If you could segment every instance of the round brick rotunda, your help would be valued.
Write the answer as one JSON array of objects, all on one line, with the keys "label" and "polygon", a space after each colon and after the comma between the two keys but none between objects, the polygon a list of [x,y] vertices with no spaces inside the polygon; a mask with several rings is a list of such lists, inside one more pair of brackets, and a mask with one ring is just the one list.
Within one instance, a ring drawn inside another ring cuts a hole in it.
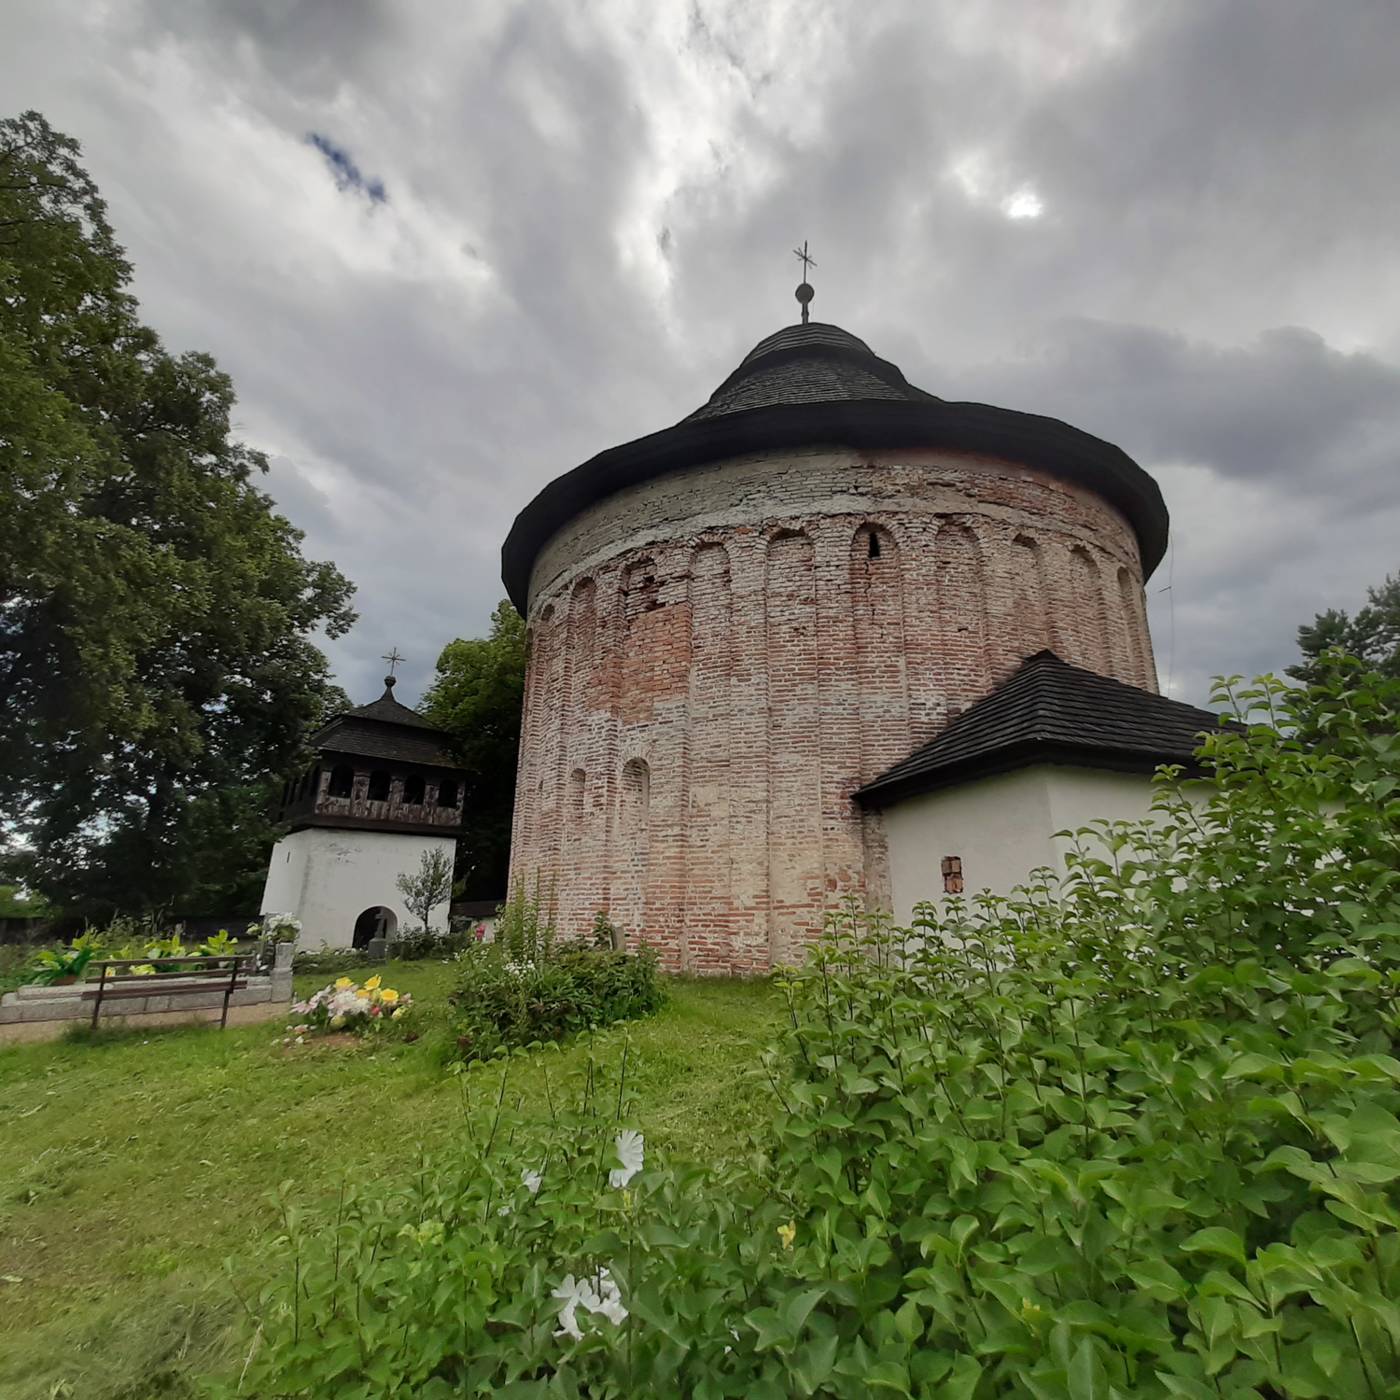
[{"label": "round brick rotunda", "polygon": [[829,908],[851,893],[876,906],[888,901],[881,811],[864,809],[852,794],[901,761],[1038,651],[1151,692],[1157,688],[1142,585],[1165,550],[1168,516],[1155,482],[1117,447],[1053,419],[929,395],[841,327],[816,322],[788,327],[760,342],[700,409],[675,426],[603,452],[547,486],[519,515],[502,550],[505,586],[528,622],[529,658],[512,843],[512,880],[539,886],[566,935],[583,934],[603,909],[629,938],[653,943],[673,969],[744,973],[799,959]]}]

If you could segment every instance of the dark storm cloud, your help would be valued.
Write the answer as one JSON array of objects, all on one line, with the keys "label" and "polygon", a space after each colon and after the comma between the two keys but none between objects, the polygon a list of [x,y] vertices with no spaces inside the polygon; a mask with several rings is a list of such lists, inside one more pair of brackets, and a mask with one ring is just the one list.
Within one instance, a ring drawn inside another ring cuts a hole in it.
[{"label": "dark storm cloud", "polygon": [[[700,404],[756,340],[795,316],[793,246],[809,237],[817,258],[815,315],[847,325],[929,391],[1050,413],[1118,442],[1159,477],[1174,519],[1173,548],[1150,587],[1159,663],[1179,691],[1202,697],[1208,673],[1287,665],[1294,626],[1322,606],[1357,604],[1365,586],[1395,568],[1400,437],[1400,198],[1392,171],[1400,96],[1391,74],[1400,14],[1387,0],[1326,7],[1296,0],[971,6],[949,0],[865,7],[702,0],[440,6],[372,0],[159,0],[94,10],[74,0],[19,0],[0,21],[0,76],[16,107],[35,105],[80,139],[133,259],[145,312],[175,348],[209,348],[239,386],[238,430],[274,458],[267,486],[319,557],[333,557],[359,585],[360,624],[330,652],[352,694],[374,693],[390,642],[410,655],[403,691],[417,693],[443,641],[481,631],[499,595],[498,543],[534,490],[603,447],[671,423]],[[347,199],[334,189],[304,133],[321,133],[348,172],[386,171],[393,200]]]},{"label": "dark storm cloud", "polygon": [[1223,478],[1249,479],[1298,497],[1320,498],[1340,512],[1395,503],[1400,447],[1400,368],[1363,352],[1344,353],[1328,346],[1315,332],[1291,327],[1269,329],[1244,346],[1217,346],[1151,327],[1073,320],[1054,323],[1043,332],[1040,350],[1025,360],[953,372],[944,388],[1064,418],[1119,443],[1143,461],[1204,464]]},{"label": "dark storm cloud", "polygon": [[339,190],[362,193],[373,203],[387,203],[387,195],[383,180],[378,177],[366,177],[349,152],[321,132],[307,132],[306,141],[323,156]]}]

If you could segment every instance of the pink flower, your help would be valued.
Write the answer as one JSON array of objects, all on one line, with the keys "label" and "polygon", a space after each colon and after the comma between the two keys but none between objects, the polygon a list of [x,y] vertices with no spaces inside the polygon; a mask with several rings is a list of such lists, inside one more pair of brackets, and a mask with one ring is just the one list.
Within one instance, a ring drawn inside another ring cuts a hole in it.
[{"label": "pink flower", "polygon": [[479,941],[483,940],[485,935],[485,924],[479,924],[476,928],[475,933],[476,939]]}]

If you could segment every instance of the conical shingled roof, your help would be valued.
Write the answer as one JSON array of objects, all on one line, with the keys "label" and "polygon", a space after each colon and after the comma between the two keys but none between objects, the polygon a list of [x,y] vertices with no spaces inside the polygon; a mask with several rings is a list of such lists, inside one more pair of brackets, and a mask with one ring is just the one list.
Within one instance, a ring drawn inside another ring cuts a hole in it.
[{"label": "conical shingled roof", "polygon": [[345,713],[349,717],[368,719],[441,732],[433,723],[414,710],[397,701],[392,692],[396,682],[394,677],[386,677],[384,694],[368,704],[354,708]]},{"label": "conical shingled roof", "polygon": [[764,451],[837,445],[862,450],[889,448],[950,448],[1016,462],[1090,490],[1124,513],[1137,535],[1146,578],[1165,553],[1169,517],[1159,489],[1151,477],[1117,447],[1055,419],[982,404],[945,401],[908,383],[898,367],[876,356],[863,341],[838,326],[817,322],[785,327],[757,344],[702,407],[671,427],[604,451],[547,485],[519,514],[502,548],[502,575],[510,599],[524,616],[534,561],[549,540],[592,504],[628,487],[694,466]]},{"label": "conical shingled roof", "polygon": [[1164,762],[1192,768],[1201,734],[1220,728],[1222,721],[1215,713],[1076,667],[1046,649],[1028,658],[1006,682],[951,721],[936,737],[854,794],[864,805],[880,807],[914,794],[1038,763],[1059,763],[1148,773]]},{"label": "conical shingled roof", "polygon": [[458,763],[451,752],[449,736],[416,711],[398,702],[393,696],[394,677],[385,677],[385,692],[378,699],[338,715],[311,737],[312,746],[325,752],[442,768],[455,769]]},{"label": "conical shingled roof", "polygon": [[785,328],[759,343],[702,407],[682,421],[690,422],[772,406],[875,400],[913,402],[936,402],[935,397],[908,384],[899,367],[877,357],[862,340],[837,326],[815,322]]}]

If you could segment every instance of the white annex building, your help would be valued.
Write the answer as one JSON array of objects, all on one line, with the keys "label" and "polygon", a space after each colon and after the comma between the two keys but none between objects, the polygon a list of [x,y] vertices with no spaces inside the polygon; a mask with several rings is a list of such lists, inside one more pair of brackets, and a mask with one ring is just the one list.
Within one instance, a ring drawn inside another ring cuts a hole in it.
[{"label": "white annex building", "polygon": [[1213,713],[1072,665],[1047,650],[1030,657],[998,688],[951,721],[934,739],[855,793],[865,810],[882,814],[890,882],[887,900],[897,923],[908,925],[917,904],[987,889],[1005,895],[1043,866],[1061,870],[1071,840],[1059,834],[1102,821],[1139,821],[1150,816],[1156,767],[1173,764],[1187,780],[1202,772],[1194,755],[1202,737],[1220,724]]},{"label": "white annex building", "polygon": [[[261,906],[262,914],[291,913],[302,922],[301,947],[364,947],[375,937],[390,937],[411,920],[397,886],[397,876],[416,872],[423,854],[438,848],[452,861],[461,829],[463,792],[462,773],[454,766],[446,735],[393,697],[394,677],[389,676],[381,698],[336,717],[312,737],[317,762],[284,789],[281,817],[291,829],[273,848]],[[433,932],[447,932],[448,904],[434,910]]]}]

